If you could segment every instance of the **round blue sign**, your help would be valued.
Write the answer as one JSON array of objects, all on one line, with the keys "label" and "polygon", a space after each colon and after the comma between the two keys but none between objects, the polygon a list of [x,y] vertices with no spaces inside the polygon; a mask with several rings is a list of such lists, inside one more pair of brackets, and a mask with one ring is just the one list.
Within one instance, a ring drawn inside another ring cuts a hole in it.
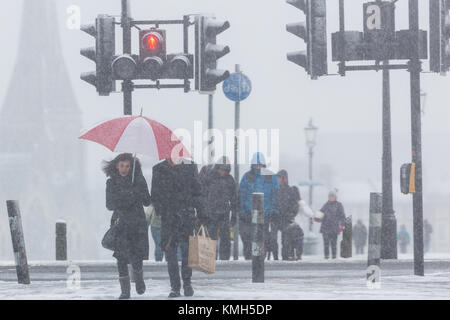
[{"label": "round blue sign", "polygon": [[223,86],[223,91],[226,97],[231,100],[235,102],[239,102],[244,100],[249,97],[252,90],[252,87],[250,79],[242,73],[233,73],[229,78],[224,81]]}]

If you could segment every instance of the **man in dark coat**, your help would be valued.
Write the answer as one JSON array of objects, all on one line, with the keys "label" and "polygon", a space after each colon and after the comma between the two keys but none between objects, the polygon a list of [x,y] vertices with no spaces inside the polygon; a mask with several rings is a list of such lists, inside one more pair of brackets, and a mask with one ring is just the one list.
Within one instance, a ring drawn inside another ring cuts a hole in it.
[{"label": "man in dark coat", "polygon": [[136,159],[136,165],[134,181],[132,183],[132,176],[134,160],[132,155],[124,153],[118,156],[113,160],[105,163],[103,170],[109,178],[106,183],[106,206],[108,210],[114,211],[111,220],[111,225],[117,224],[117,232],[115,242],[115,249],[113,255],[117,260],[119,275],[119,279],[122,291],[120,299],[128,299],[130,296],[130,281],[128,268],[128,264],[132,263],[137,293],[142,295],[145,291],[145,284],[143,278],[143,260],[148,260],[149,256],[149,246],[148,229],[143,206],[150,206],[151,200],[146,181],[142,173],[140,162]]},{"label": "man in dark coat", "polygon": [[354,226],[353,231],[353,237],[355,245],[356,250],[356,254],[364,254],[364,248],[367,243],[368,232],[366,227],[361,220],[358,220],[356,225]]},{"label": "man in dark coat", "polygon": [[168,159],[153,167],[152,188],[152,201],[156,211],[156,214],[161,216],[161,247],[165,251],[168,264],[168,269],[170,280],[171,290],[169,297],[174,298],[180,296],[181,283],[179,266],[177,256],[177,248],[180,247],[182,255],[181,277],[183,281],[183,287],[185,296],[192,296],[194,293],[191,283],[192,269],[188,267],[189,241],[189,236],[193,234],[194,227],[196,218],[204,220],[200,205],[201,187],[198,175],[198,170],[197,165],[192,162],[180,159]]},{"label": "man in dark coat", "polygon": [[328,197],[328,202],[324,205],[320,211],[324,213],[320,230],[323,236],[324,244],[324,251],[325,259],[329,259],[330,255],[329,249],[331,245],[332,257],[335,260],[337,256],[337,239],[340,232],[342,231],[345,224],[345,214],[344,209],[342,203],[337,201],[337,190],[331,190]]},{"label": "man in dark coat", "polygon": [[[287,247],[288,242],[286,238],[285,229],[289,226],[296,216],[299,210],[299,202],[301,199],[299,189],[295,186],[289,186],[288,174],[286,170],[281,170],[277,175],[279,186],[280,184],[280,189],[275,191],[275,200],[276,208],[278,212],[278,216],[280,220],[278,226],[276,233],[277,234],[279,229],[282,234],[282,246],[281,255],[283,260],[288,260]],[[274,243],[273,254],[275,260],[278,260],[278,246]]]},{"label": "man in dark coat", "polygon": [[231,255],[230,222],[230,212],[231,214],[231,225],[234,225],[236,220],[236,186],[234,178],[230,175],[231,167],[227,158],[223,156],[214,167],[205,173],[202,179],[202,185],[205,215],[208,217],[208,230],[212,239],[219,240],[219,256],[220,260],[229,260]]}]

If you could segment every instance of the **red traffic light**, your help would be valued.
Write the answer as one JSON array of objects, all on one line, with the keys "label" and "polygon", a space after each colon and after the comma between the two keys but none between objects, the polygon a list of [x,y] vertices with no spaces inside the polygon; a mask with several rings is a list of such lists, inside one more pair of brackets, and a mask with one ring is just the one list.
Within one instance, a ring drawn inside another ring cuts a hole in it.
[{"label": "red traffic light", "polygon": [[143,38],[143,47],[147,50],[153,52],[157,54],[162,48],[163,37],[160,33],[156,32],[151,32],[146,34]]}]

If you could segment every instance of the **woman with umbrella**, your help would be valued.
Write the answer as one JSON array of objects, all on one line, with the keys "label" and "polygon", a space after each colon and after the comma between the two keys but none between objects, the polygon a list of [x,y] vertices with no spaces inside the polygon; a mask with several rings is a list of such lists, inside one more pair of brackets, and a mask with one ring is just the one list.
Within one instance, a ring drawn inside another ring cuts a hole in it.
[{"label": "woman with umbrella", "polygon": [[[136,288],[136,292],[140,295],[144,294],[146,289],[143,277],[143,260],[148,260],[149,256],[149,245],[148,230],[143,206],[150,206],[151,200],[147,183],[142,173],[140,161],[131,154],[124,153],[119,155],[111,161],[104,161],[103,171],[109,177],[106,183],[106,206],[108,210],[114,211],[111,220],[111,225],[117,224],[117,230],[115,242],[115,248],[113,256],[117,259],[120,286],[122,291],[119,299],[126,299],[130,298],[130,280],[128,268],[128,264],[132,264]],[[134,182],[132,182],[132,176],[134,170]]]},{"label": "woman with umbrella", "polygon": [[122,152],[115,159],[109,162],[105,162],[103,170],[109,178],[106,183],[106,206],[108,210],[114,211],[111,221],[115,234],[111,237],[114,244],[109,245],[114,251],[113,255],[117,260],[119,272],[119,278],[122,291],[120,299],[128,299],[130,295],[130,280],[128,272],[128,264],[131,263],[133,267],[137,293],[142,295],[145,291],[145,284],[143,280],[143,260],[148,260],[149,254],[148,228],[143,207],[151,205],[151,198],[146,181],[142,173],[140,161],[136,158],[136,154],[143,154],[160,160],[167,159],[189,158],[190,154],[178,138],[166,127],[160,123],[143,116],[141,111],[141,116],[127,116],[106,121],[84,132],[79,138],[97,143],[106,147],[113,152]]}]

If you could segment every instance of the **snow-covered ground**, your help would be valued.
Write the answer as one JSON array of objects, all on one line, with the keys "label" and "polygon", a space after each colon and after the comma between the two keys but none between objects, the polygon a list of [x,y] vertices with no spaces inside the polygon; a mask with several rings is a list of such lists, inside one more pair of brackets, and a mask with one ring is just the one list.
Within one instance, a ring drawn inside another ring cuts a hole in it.
[{"label": "snow-covered ground", "polygon": [[[450,299],[450,272],[430,274],[425,277],[405,276],[382,277],[380,289],[369,289],[364,279],[345,279],[326,277],[322,279],[314,278],[309,280],[299,279],[271,279],[262,284],[255,284],[250,281],[234,280],[203,280],[193,281],[195,292],[194,299],[221,299],[277,300],[286,299],[290,300],[339,299],[351,300],[358,299]],[[118,281],[82,281],[80,289],[69,289],[64,281],[52,281],[48,282],[36,282],[26,286],[8,282],[0,282],[0,299],[36,299],[40,300],[53,299],[116,299],[120,291]],[[132,291],[133,299],[166,299],[169,291],[168,281],[158,280],[147,280],[147,292],[142,296],[138,296]]]},{"label": "snow-covered ground", "polygon": [[[307,257],[301,262],[293,262],[298,268],[277,269],[269,266],[280,262],[267,262],[266,282],[262,284],[253,284],[249,276],[241,271],[235,271],[233,277],[220,277],[226,270],[221,264],[249,264],[244,261],[218,262],[219,271],[214,276],[206,276],[195,271],[193,277],[193,284],[195,291],[194,299],[214,299],[278,300],[285,299],[304,300],[327,299],[336,300],[343,299],[347,300],[360,299],[366,300],[389,299],[441,299],[450,300],[450,270],[447,263],[435,263],[427,270],[425,277],[412,276],[412,264],[408,262],[405,268],[394,262],[389,262],[381,272],[381,289],[369,289],[366,284],[363,256],[346,260],[340,259],[335,263],[314,257]],[[0,281],[0,299],[116,299],[120,290],[118,281],[109,279],[93,280],[82,278],[79,288],[68,288],[66,281],[32,281],[32,285],[20,285],[12,281]],[[137,296],[132,289],[132,299],[148,299],[153,300],[166,299],[169,291],[169,283],[164,263],[145,262],[149,265],[157,265],[159,271],[149,272],[146,275],[147,292],[142,296]],[[427,255],[426,261],[436,260],[449,262],[449,254]],[[69,262],[35,262],[31,265],[61,265]],[[82,265],[91,265],[112,264],[112,261],[104,262],[78,262]],[[411,256],[400,256],[400,261],[411,260]],[[292,278],[292,272],[297,272],[296,276]]]}]

